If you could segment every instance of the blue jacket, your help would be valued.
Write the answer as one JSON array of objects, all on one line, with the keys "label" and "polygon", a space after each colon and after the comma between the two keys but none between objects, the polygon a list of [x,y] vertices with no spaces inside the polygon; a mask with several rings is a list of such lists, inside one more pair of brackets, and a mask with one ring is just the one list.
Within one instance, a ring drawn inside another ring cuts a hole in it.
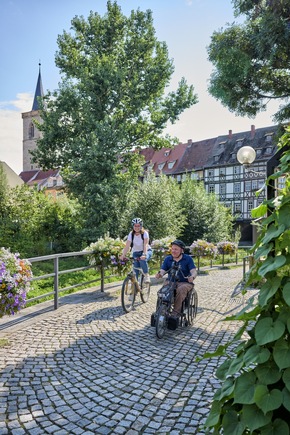
[{"label": "blue jacket", "polygon": [[[190,274],[190,270],[195,269],[196,267],[192,258],[192,257],[186,254],[183,254],[181,260],[175,263],[180,266],[181,270],[178,273],[178,280],[181,282],[188,282],[187,278]],[[173,255],[168,255],[164,260],[161,269],[167,271],[173,266],[174,260],[172,256]],[[170,281],[170,277],[169,275],[169,279]]]}]

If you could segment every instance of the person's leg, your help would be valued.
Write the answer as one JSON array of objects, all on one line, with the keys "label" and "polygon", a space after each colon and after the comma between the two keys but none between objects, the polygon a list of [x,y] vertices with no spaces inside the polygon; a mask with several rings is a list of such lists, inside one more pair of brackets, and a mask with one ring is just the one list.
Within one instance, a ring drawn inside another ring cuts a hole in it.
[{"label": "person's leg", "polygon": [[191,289],[193,284],[184,282],[179,282],[177,285],[176,294],[174,302],[174,310],[173,314],[176,315],[180,315],[181,313],[182,303],[186,297],[188,293]]},{"label": "person's leg", "polygon": [[[141,260],[139,260],[140,256],[141,256],[142,252],[133,252],[132,257],[133,255],[134,263],[134,268],[141,268],[140,267],[142,268],[143,271],[143,269],[141,264]],[[137,279],[138,279],[139,271],[136,269],[135,270],[135,271]],[[138,257],[138,261],[137,259]]]}]

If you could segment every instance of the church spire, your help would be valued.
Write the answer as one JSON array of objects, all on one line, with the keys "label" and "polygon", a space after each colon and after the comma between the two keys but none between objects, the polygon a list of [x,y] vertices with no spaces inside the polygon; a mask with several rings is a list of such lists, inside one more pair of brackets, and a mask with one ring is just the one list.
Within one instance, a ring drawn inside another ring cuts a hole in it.
[{"label": "church spire", "polygon": [[41,74],[41,63],[39,63],[39,72],[38,77],[37,84],[35,92],[33,104],[32,109],[32,111],[38,110],[40,109],[38,101],[38,97],[42,97],[44,96],[42,83]]}]

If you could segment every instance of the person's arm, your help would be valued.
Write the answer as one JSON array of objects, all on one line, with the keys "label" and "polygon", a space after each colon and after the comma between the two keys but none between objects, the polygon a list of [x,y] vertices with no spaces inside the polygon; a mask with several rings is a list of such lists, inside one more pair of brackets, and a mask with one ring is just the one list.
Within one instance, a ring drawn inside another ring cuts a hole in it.
[{"label": "person's arm", "polygon": [[143,252],[141,258],[146,258],[147,254],[148,246],[149,238],[144,238],[143,245]]},{"label": "person's arm", "polygon": [[156,278],[158,279],[163,277],[166,272],[165,270],[161,268],[156,274],[155,277]]},{"label": "person's arm", "polygon": [[191,282],[192,283],[196,277],[197,276],[197,272],[196,268],[192,268],[190,271],[190,275],[188,277],[188,282]]},{"label": "person's arm", "polygon": [[131,246],[131,240],[128,239],[126,242],[126,244],[124,248],[121,256],[120,257],[121,261],[122,260],[126,257],[126,255],[128,252]]}]

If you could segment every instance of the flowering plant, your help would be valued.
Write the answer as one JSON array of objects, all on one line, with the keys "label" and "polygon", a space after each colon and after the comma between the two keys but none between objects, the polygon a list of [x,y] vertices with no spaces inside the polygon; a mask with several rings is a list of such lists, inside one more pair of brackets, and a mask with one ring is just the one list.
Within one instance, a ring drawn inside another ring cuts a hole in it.
[{"label": "flowering plant", "polygon": [[30,282],[32,278],[31,263],[27,260],[20,258],[18,253],[11,253],[10,250],[2,247],[0,250],[0,318],[6,315],[13,315],[24,307],[26,303],[26,297],[30,287]]},{"label": "flowering plant", "polygon": [[223,241],[218,243],[217,244],[217,249],[219,254],[235,254],[237,249],[237,244],[233,242],[227,241]]},{"label": "flowering plant", "polygon": [[171,251],[171,244],[176,238],[173,236],[170,236],[160,239],[153,240],[151,244],[152,249],[158,254],[169,254]]},{"label": "flowering plant", "polygon": [[98,266],[103,265],[108,267],[112,267],[116,266],[121,267],[125,265],[125,261],[123,265],[122,265],[120,261],[118,260],[122,253],[123,249],[125,245],[125,242],[119,238],[115,239],[112,238],[107,235],[104,237],[99,238],[96,242],[91,243],[88,247],[85,248],[85,251],[91,251],[92,253],[88,255],[89,264],[93,266]]},{"label": "flowering plant", "polygon": [[217,252],[217,247],[212,243],[202,240],[198,239],[191,244],[190,249],[191,254],[195,255],[199,257],[204,257],[213,258],[216,256]]}]

